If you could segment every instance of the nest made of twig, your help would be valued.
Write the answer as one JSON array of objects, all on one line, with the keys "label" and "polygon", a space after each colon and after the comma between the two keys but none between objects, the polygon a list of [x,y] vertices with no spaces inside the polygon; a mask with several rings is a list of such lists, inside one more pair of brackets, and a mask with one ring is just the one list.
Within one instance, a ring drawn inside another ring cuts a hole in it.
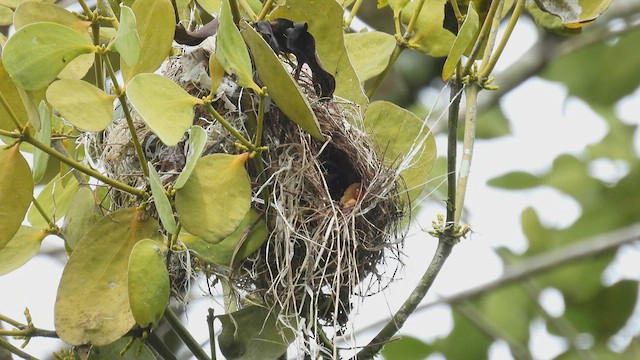
[{"label": "nest made of twig", "polygon": [[[325,140],[316,140],[290,120],[274,105],[269,106],[265,115],[264,144],[270,148],[261,157],[265,169],[259,174],[252,165],[249,170],[254,183],[254,207],[264,212],[271,234],[261,249],[235,266],[233,271],[219,266],[211,266],[219,275],[229,279],[238,297],[257,299],[284,315],[280,319],[299,315],[307,320],[300,330],[307,334],[317,335],[318,326],[332,326],[337,334],[347,321],[356,296],[363,297],[378,291],[391,280],[398,264],[399,248],[402,238],[400,222],[408,207],[397,172],[387,167],[375,151],[372,141],[364,131],[357,107],[349,102],[332,99],[317,99],[308,71],[302,71],[299,82],[315,113]],[[108,174],[137,187],[144,183],[125,120],[118,120],[106,131],[104,139],[95,145],[101,149],[101,160]],[[199,46],[171,59],[163,73],[195,96],[201,96],[207,87],[209,51]],[[166,182],[170,182],[182,169],[188,151],[184,140],[174,147],[166,147],[149,131],[141,120],[134,116],[134,122],[147,156]],[[245,120],[257,111],[257,101],[250,92],[241,90],[231,77],[225,77],[223,85],[218,89],[213,106],[249,139],[252,135],[245,130]],[[203,126],[209,135],[206,153],[239,151],[234,145],[235,140],[207,114],[198,110],[193,123]],[[131,206],[123,199],[111,200],[117,206]],[[263,189],[267,189],[268,199],[259,200]],[[394,263],[390,271],[386,263],[391,259]]]}]

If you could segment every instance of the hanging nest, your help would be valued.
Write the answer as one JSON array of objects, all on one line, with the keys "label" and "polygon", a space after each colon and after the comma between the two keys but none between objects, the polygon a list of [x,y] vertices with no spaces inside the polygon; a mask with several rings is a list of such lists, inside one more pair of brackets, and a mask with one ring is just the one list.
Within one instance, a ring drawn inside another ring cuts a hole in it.
[{"label": "hanging nest", "polygon": [[[208,270],[229,280],[235,295],[241,300],[258,301],[278,312],[278,318],[297,330],[315,339],[320,326],[332,326],[334,335],[340,333],[358,299],[379,291],[391,281],[397,268],[402,237],[400,221],[409,209],[402,182],[394,169],[388,168],[375,151],[372,141],[362,129],[362,120],[355,105],[334,99],[318,99],[309,71],[304,67],[298,82],[315,112],[325,141],[316,140],[290,120],[273,103],[265,107],[264,144],[270,149],[262,153],[263,171],[249,163],[249,171],[253,184],[253,207],[263,212],[269,228],[269,238],[257,252],[235,264],[233,268],[212,264],[207,265]],[[109,175],[134,186],[142,186],[144,182],[125,120],[118,120],[105,132],[104,139],[95,145],[101,149],[101,161]],[[210,82],[208,75],[208,58],[212,48],[211,37],[200,46],[185,48],[183,54],[172,57],[161,72],[195,96],[206,95]],[[256,116],[258,100],[251,91],[243,91],[228,75],[217,91],[213,107],[247,138],[253,137],[245,128],[248,119]],[[184,140],[174,147],[164,146],[134,113],[134,124],[146,155],[166,183],[173,181],[184,165],[188,149]],[[194,123],[202,126],[209,136],[205,153],[240,153],[233,138],[203,110],[196,109]],[[114,192],[111,202],[117,207],[131,205],[127,197]],[[299,316],[306,318],[304,322],[286,321]],[[290,60],[283,60],[289,68],[293,70]],[[269,194],[267,199],[261,198],[262,194]]]}]

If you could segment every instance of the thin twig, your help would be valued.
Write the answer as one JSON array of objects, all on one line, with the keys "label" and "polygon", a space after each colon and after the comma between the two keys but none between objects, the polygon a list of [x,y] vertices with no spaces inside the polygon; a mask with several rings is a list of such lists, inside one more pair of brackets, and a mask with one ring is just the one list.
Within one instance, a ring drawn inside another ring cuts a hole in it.
[{"label": "thin twig", "polygon": [[199,360],[212,360],[204,351],[200,345],[192,336],[189,332],[184,326],[178,317],[171,308],[167,308],[163,317],[165,319],[176,334],[182,341],[191,351],[194,356]]},{"label": "thin twig", "polygon": [[35,357],[30,355],[18,348],[14,346],[10,343],[4,339],[0,338],[0,347],[1,347],[9,351],[14,354],[23,359],[32,360],[37,360],[39,359]]},{"label": "thin twig", "polygon": [[165,360],[177,360],[176,356],[175,356],[162,340],[157,335],[155,332],[149,334],[146,340],[147,344],[161,356]]}]

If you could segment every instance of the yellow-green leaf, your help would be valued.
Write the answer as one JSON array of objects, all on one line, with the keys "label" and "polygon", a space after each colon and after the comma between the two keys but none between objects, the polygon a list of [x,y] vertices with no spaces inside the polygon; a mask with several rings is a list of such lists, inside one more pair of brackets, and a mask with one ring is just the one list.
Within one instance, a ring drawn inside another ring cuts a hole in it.
[{"label": "yellow-green leaf", "polygon": [[221,5],[221,0],[197,0],[197,3],[208,13],[212,15],[216,15],[219,13]]},{"label": "yellow-green leaf", "polygon": [[399,167],[406,184],[411,202],[417,200],[429,178],[429,174],[436,160],[436,151],[435,140],[428,127],[424,126],[423,121],[407,110],[385,101],[377,101],[370,104],[365,114],[365,126],[368,132],[373,135],[379,154],[392,166]]},{"label": "yellow-green leaf", "polygon": [[196,164],[203,152],[207,139],[207,132],[201,127],[196,125],[191,127],[188,140],[186,145],[187,149],[186,162],[184,168],[177,178],[173,187],[177,190],[181,188],[186,182],[190,176]]},{"label": "yellow-green leaf", "polygon": [[0,249],[4,248],[16,233],[18,231],[28,209],[33,195],[34,185],[29,166],[19,151],[18,146],[14,146],[8,149],[0,148],[0,241]]},{"label": "yellow-green leaf", "polygon": [[453,74],[463,54],[468,47],[477,36],[476,34],[479,28],[479,16],[475,9],[473,2],[469,2],[469,5],[466,18],[461,27],[456,37],[443,67],[442,78],[445,81],[449,80]]},{"label": "yellow-green leaf", "polygon": [[136,30],[136,19],[132,9],[121,4],[120,8],[121,12],[120,23],[117,33],[110,46],[112,48],[120,54],[126,65],[134,67],[137,64],[140,58],[140,39]]},{"label": "yellow-green leaf", "polygon": [[81,186],[74,195],[67,211],[64,216],[64,221],[61,229],[68,249],[73,250],[79,241],[83,238],[99,219],[99,214],[96,210],[96,201],[93,192],[89,186]]},{"label": "yellow-green leaf", "polygon": [[64,79],[56,81],[49,86],[46,92],[47,101],[52,104],[65,119],[75,126],[83,130],[88,131],[95,132],[104,130],[112,121],[114,112],[113,105],[116,96],[108,94],[87,82],[82,80],[74,80]]},{"label": "yellow-green leaf", "polygon": [[276,310],[255,306],[250,306],[241,310],[218,317],[222,324],[222,331],[219,337],[219,343],[220,349],[226,359],[247,360],[277,359],[286,352],[288,346],[295,338],[293,331],[281,325],[277,319]]},{"label": "yellow-green leaf", "polygon": [[127,95],[133,106],[149,127],[166,145],[173,146],[179,142],[188,128],[192,125],[195,105],[204,103],[201,99],[192,96],[177,84],[165,77],[155,74],[144,73],[138,75],[131,80],[127,87]]},{"label": "yellow-green leaf", "polygon": [[211,93],[215,94],[215,93],[222,81],[225,73],[225,71],[221,64],[218,61],[215,56],[210,56],[209,61],[209,69],[211,81],[212,82],[211,87]]},{"label": "yellow-green leaf", "polygon": [[[38,108],[40,126],[36,133],[36,139],[42,143],[49,146],[51,143],[51,111],[47,104],[42,100]],[[34,182],[38,183],[42,178],[47,168],[49,157],[47,153],[38,148],[34,148],[33,155],[33,165],[34,163],[33,176]]]},{"label": "yellow-green leaf", "polygon": [[146,327],[150,325],[156,325],[163,314],[169,302],[170,289],[169,276],[162,254],[160,242],[149,239],[143,239],[136,244],[133,248],[129,259],[128,270],[128,286],[129,302],[133,316],[137,324],[142,327]]},{"label": "yellow-green leaf", "polygon": [[61,339],[71,345],[91,344],[100,346],[109,344],[117,340],[133,327],[135,323],[129,304],[127,272],[130,254],[135,244],[140,240],[147,238],[157,238],[158,224],[152,217],[145,220],[145,214],[129,207],[114,212],[102,218],[77,245],[64,269],[58,289],[55,306],[55,328]]},{"label": "yellow-green leaf", "polygon": [[177,234],[177,225],[173,214],[173,210],[170,202],[167,196],[161,180],[152,163],[148,162],[149,174],[149,178],[155,206],[162,224],[167,231],[172,234]]},{"label": "yellow-green leaf", "polygon": [[249,177],[244,166],[249,154],[233,155],[217,153],[200,158],[185,185],[176,191],[175,206],[182,225],[190,233],[200,237],[209,242],[218,243],[232,233],[240,224],[250,209],[251,197],[251,186]]},{"label": "yellow-green leaf", "polygon": [[29,24],[41,22],[50,22],[60,24],[72,29],[82,34],[88,35],[88,29],[91,25],[91,21],[81,20],[80,18],[64,8],[58,5],[41,2],[32,1],[28,1],[19,5],[15,11],[14,24],[16,31]]},{"label": "yellow-green leaf", "polygon": [[[88,358],[85,360],[156,360],[156,357],[142,338],[135,338],[126,336],[108,345],[102,346],[94,346],[90,348]],[[124,349],[128,350],[123,353]]]},{"label": "yellow-green leaf", "polygon": [[12,24],[13,18],[14,13],[12,9],[9,8],[4,6],[0,6],[0,26],[7,26]]},{"label": "yellow-green leaf", "polygon": [[578,28],[590,23],[600,16],[609,6],[613,0],[535,0],[535,1],[541,9],[549,13],[557,16],[561,18],[563,24],[570,28]]},{"label": "yellow-green leaf", "polygon": [[17,85],[26,90],[34,90],[44,87],[54,80],[64,67],[79,55],[96,52],[96,48],[88,38],[68,27],[53,23],[35,23],[26,26],[17,31],[6,43],[3,53],[3,60],[6,69]]},{"label": "yellow-green leaf", "polygon": [[201,239],[193,235],[181,233],[179,238],[189,250],[193,251],[196,257],[206,262],[227,266],[232,266],[231,262],[235,263],[248,257],[261,247],[264,242],[268,239],[269,233],[266,223],[259,212],[252,209],[247,214],[235,231],[223,240],[216,244],[211,243]]},{"label": "yellow-green leaf", "polygon": [[390,57],[396,45],[395,37],[387,33],[376,31],[370,32],[345,34],[345,46],[352,64],[360,81],[363,82],[379,74],[385,69],[389,62]]},{"label": "yellow-green leaf", "polygon": [[[79,185],[75,177],[70,173],[61,179],[59,174],[48,183],[40,193],[36,199],[43,210],[49,217],[54,222],[65,214]],[[27,218],[32,226],[41,229],[46,228],[49,226],[35,206],[32,206],[28,213]]]},{"label": "yellow-green leaf", "polygon": [[335,77],[336,85],[334,95],[357,103],[361,108],[363,112],[368,104],[368,100],[352,66],[344,44],[343,25],[343,8],[334,0],[287,0],[286,6],[279,7],[271,17],[281,17],[290,19],[296,22],[308,22],[308,31],[315,37],[317,53],[326,71]]},{"label": "yellow-green leaf", "polygon": [[169,0],[136,0],[132,7],[133,12],[135,16],[137,32],[140,40],[140,57],[138,62],[133,66],[128,66],[125,61],[121,61],[121,68],[126,83],[139,73],[155,71],[169,54],[171,49],[175,28],[175,17],[173,8]]},{"label": "yellow-green leaf", "polygon": [[216,58],[228,74],[235,73],[238,78],[238,84],[243,87],[250,87],[256,89],[260,89],[253,80],[251,61],[248,51],[240,33],[234,21],[231,13],[229,0],[222,1],[222,8],[219,20],[219,26],[216,37]]},{"label": "yellow-green leaf", "polygon": [[284,67],[271,48],[257,32],[250,26],[243,22],[242,25],[242,34],[247,44],[251,49],[258,73],[261,79],[267,87],[267,91],[274,101],[287,117],[296,123],[311,135],[318,139],[323,139],[317,119],[306,98],[292,77]]},{"label": "yellow-green leaf", "polygon": [[27,262],[36,255],[40,248],[41,242],[47,235],[47,233],[28,226],[21,226],[17,232],[4,248],[0,248],[0,276],[16,270]]},{"label": "yellow-green leaf", "polygon": [[[447,56],[455,38],[454,34],[443,28],[444,14],[444,6],[448,0],[432,0],[425,2],[415,24],[415,33],[409,41],[410,45],[414,46],[419,50],[429,55],[436,57],[442,57]],[[410,19],[417,9],[416,8],[417,2],[414,1],[409,3],[403,10],[401,18],[403,23],[408,24]]]},{"label": "yellow-green leaf", "polygon": [[[20,93],[6,71],[4,66],[3,59],[0,57],[0,92],[21,124],[23,125],[27,122],[28,118],[27,112],[21,98]],[[13,131],[16,127],[9,114],[9,111],[0,103],[0,129],[9,131]]]}]

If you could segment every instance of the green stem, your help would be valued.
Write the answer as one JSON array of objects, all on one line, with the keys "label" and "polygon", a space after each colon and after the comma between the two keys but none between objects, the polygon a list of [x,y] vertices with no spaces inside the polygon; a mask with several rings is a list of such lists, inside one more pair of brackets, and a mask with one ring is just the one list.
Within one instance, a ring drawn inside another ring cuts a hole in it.
[{"label": "green stem", "polygon": [[0,314],[0,320],[1,322],[5,322],[17,328],[24,327],[25,325],[4,315]]},{"label": "green stem", "polygon": [[368,98],[372,98],[378,90],[382,83],[385,78],[393,66],[404,49],[406,49],[404,45],[397,44],[392,53],[390,57],[389,62],[383,71],[376,79],[372,86],[368,89],[367,94]]},{"label": "green stem", "polygon": [[518,20],[524,6],[526,0],[518,0],[514,8],[512,15],[506,28],[504,34],[489,61],[481,66],[480,73],[480,79],[487,78],[491,74],[509,39]]},{"label": "green stem", "polygon": [[204,351],[200,345],[191,335],[171,308],[167,308],[164,314],[163,318],[165,319],[176,334],[191,351],[195,357],[199,360],[212,360]]},{"label": "green stem", "polygon": [[412,33],[418,18],[425,2],[425,0],[418,0],[414,11],[405,31],[404,38],[408,40]]},{"label": "green stem", "polygon": [[53,222],[46,212],[41,206],[38,202],[36,198],[32,196],[32,202],[35,207],[43,218],[47,223],[50,228],[56,227],[55,226],[55,222]]},{"label": "green stem", "polygon": [[78,0],[78,2],[87,16],[89,16],[91,13],[91,11],[89,7],[85,1],[83,0]]},{"label": "green stem", "polygon": [[489,33],[484,51],[482,60],[481,69],[484,68],[489,61],[494,46],[497,38],[497,35],[501,21],[501,15],[505,0],[494,0],[494,2],[497,2],[496,13],[493,17],[491,23],[491,27]]},{"label": "green stem", "polygon": [[29,329],[23,325],[21,326],[26,328],[22,329],[16,330],[0,330],[0,336],[23,337],[23,338],[27,337],[29,338],[33,337],[37,337],[58,338],[59,337],[56,331],[33,328]]},{"label": "green stem", "polygon": [[241,134],[230,124],[212,107],[210,101],[205,101],[203,105],[216,120],[228,131],[244,146],[248,149],[252,151],[255,149],[253,144],[249,141]]},{"label": "green stem", "polygon": [[[104,91],[105,89],[105,85],[103,67],[103,54],[99,51],[95,51],[95,62],[94,64],[96,80],[96,86],[100,89]],[[91,26],[92,27],[93,43],[95,46],[99,46],[100,40],[100,24],[96,21],[94,21]]]},{"label": "green stem", "polygon": [[460,221],[462,210],[464,206],[464,202],[473,154],[476,129],[477,109],[477,96],[480,89],[479,85],[475,84],[466,85],[465,92],[466,108],[464,133],[463,150],[457,186],[456,192],[454,224]]},{"label": "green stem", "polygon": [[133,144],[142,170],[145,177],[148,178],[149,174],[148,165],[139,139],[127,101],[126,95],[123,89],[119,85],[110,60],[106,56],[107,69],[111,78],[116,93],[123,110],[132,139]]},{"label": "green stem", "polygon": [[1,338],[0,339],[0,347],[1,347],[9,351],[19,357],[23,359],[32,360],[37,360],[39,359],[30,355],[18,348],[14,346],[7,341]]},{"label": "green stem", "polygon": [[258,93],[259,97],[258,112],[257,124],[256,129],[256,138],[254,142],[254,147],[257,148],[261,147],[263,134],[264,120],[264,106],[266,95],[267,97],[266,87],[262,87],[262,92]]},{"label": "green stem", "polygon": [[363,2],[363,0],[356,0],[350,11],[349,17],[346,19],[344,25],[348,28],[355,17],[361,6]]},{"label": "green stem", "polygon": [[489,11],[486,17],[473,48],[469,56],[462,73],[462,76],[468,74],[479,53],[479,52],[488,36],[492,26],[491,26],[497,10],[499,4],[502,3],[502,0],[494,0],[491,4]]},{"label": "green stem", "polygon": [[463,16],[458,5],[457,0],[451,0],[451,4],[458,23],[459,29],[463,21]]},{"label": "green stem", "polygon": [[264,4],[261,10],[261,11],[256,19],[256,21],[261,21],[265,19],[268,14],[271,10],[273,2],[273,0],[266,0]]},{"label": "green stem", "polygon": [[216,344],[214,324],[214,318],[215,320],[214,311],[213,307],[208,309],[207,321],[209,333],[210,351],[212,360],[216,360],[217,357],[216,352]]},{"label": "green stem", "polygon": [[447,206],[446,213],[447,229],[452,228],[455,222],[456,204],[456,194],[457,190],[456,185],[457,180],[456,176],[457,170],[457,135],[459,111],[460,100],[461,100],[462,83],[456,78],[451,82],[450,98],[451,104],[449,108],[448,121],[448,137],[447,160]]},{"label": "green stem", "polygon": [[39,141],[27,133],[22,135],[22,140],[27,142],[45,152],[51,156],[75,169],[99,180],[117,189],[145,199],[148,195],[144,190],[135,188],[106,176],[95,170],[79,163],[64,156],[49,146]]},{"label": "green stem", "polygon": [[240,2],[240,4],[245,12],[249,15],[253,22],[257,17],[257,16],[246,0],[239,0]]},{"label": "green stem", "polygon": [[20,122],[17,116],[1,92],[0,93],[0,101],[11,119],[19,132],[23,132],[24,131],[24,127],[23,126]]}]

